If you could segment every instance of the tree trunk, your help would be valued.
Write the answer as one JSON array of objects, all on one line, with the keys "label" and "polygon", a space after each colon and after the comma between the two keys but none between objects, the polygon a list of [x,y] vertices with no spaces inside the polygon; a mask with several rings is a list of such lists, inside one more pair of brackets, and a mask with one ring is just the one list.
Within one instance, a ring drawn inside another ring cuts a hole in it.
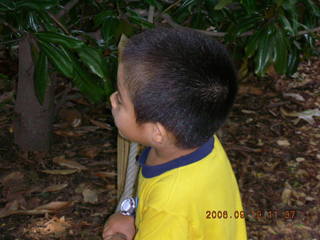
[{"label": "tree trunk", "polygon": [[21,150],[28,151],[48,151],[50,146],[51,135],[53,116],[53,88],[51,83],[49,83],[47,89],[43,105],[40,104],[36,96],[34,88],[34,63],[32,59],[31,48],[31,42],[30,35],[26,34],[20,41],[19,46],[19,65],[18,82],[15,106],[16,118],[14,122],[14,131],[15,143],[19,146]]}]

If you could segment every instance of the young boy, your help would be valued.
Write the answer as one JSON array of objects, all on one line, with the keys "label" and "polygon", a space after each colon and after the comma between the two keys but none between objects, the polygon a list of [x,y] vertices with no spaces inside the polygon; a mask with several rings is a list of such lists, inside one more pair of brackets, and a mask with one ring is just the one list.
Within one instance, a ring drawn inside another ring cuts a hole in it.
[{"label": "young boy", "polygon": [[121,135],[131,141],[137,142],[148,147],[143,151],[138,160],[141,166],[138,182],[138,200],[135,216],[129,216],[118,213],[111,216],[106,224],[103,235],[104,239],[167,240],[201,239],[218,240],[247,240],[240,195],[232,168],[220,142],[214,134],[224,122],[231,108],[237,91],[236,74],[232,63],[224,47],[213,39],[194,31],[162,28],[155,28],[136,35],[130,39],[123,51],[118,71],[118,90],[110,97],[114,119]]}]

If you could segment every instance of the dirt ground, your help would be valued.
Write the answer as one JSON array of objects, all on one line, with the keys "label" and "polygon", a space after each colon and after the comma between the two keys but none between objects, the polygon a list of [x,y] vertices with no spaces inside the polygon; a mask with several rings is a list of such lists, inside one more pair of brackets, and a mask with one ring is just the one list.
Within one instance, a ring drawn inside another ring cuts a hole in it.
[{"label": "dirt ground", "polygon": [[[320,60],[315,58],[300,65],[299,72],[290,78],[277,76],[263,79],[250,78],[242,81],[238,97],[231,116],[219,135],[228,154],[238,180],[243,202],[248,234],[248,239],[255,240],[320,240],[320,76]],[[19,152],[13,141],[12,125],[13,113],[13,100],[12,83],[3,79],[0,82],[0,239],[88,239],[93,240],[100,239],[103,223],[116,206],[116,132],[110,111],[104,105],[92,106],[76,91],[71,92],[71,98],[64,106],[55,122],[52,149],[48,154]],[[10,78],[10,73],[1,73]]]}]

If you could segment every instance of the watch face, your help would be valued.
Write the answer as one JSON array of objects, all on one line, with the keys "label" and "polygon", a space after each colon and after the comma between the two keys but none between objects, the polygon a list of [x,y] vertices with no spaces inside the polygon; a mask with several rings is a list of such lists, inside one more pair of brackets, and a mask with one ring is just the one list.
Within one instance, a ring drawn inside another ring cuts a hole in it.
[{"label": "watch face", "polygon": [[121,204],[120,210],[122,214],[127,215],[133,215],[135,211],[136,206],[135,199],[133,198],[129,198],[124,200],[123,201]]},{"label": "watch face", "polygon": [[126,199],[122,204],[122,206],[124,211],[128,211],[131,207],[130,200]]}]

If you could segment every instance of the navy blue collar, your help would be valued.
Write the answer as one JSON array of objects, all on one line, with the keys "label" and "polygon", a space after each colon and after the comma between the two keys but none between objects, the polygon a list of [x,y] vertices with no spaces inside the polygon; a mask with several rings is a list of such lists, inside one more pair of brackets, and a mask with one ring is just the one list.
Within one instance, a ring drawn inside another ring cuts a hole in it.
[{"label": "navy blue collar", "polygon": [[170,170],[196,162],[202,159],[212,152],[214,145],[214,139],[212,136],[209,140],[196,150],[193,152],[187,155],[180,157],[168,162],[162,164],[151,166],[146,165],[145,163],[147,159],[149,152],[151,149],[151,147],[147,147],[141,154],[138,159],[138,161],[142,169],[142,175],[146,178],[150,178],[161,175],[163,173]]}]

